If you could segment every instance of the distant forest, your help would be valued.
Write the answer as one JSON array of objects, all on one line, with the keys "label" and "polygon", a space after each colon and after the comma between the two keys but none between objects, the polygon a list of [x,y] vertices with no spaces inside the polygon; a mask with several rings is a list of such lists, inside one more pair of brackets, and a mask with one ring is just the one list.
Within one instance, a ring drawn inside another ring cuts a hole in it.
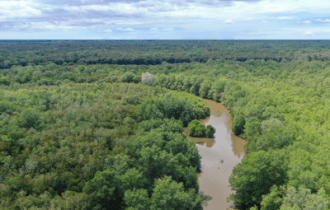
[{"label": "distant forest", "polygon": [[[183,127],[197,119],[203,119],[211,114],[202,98],[212,99],[225,105],[231,111],[233,132],[246,140],[247,157],[234,167],[229,182],[233,192],[227,201],[234,201],[236,210],[297,210],[303,209],[330,210],[330,78],[329,41],[39,41],[1,41],[0,46],[1,65],[0,76],[0,209],[123,209],[127,210],[186,209],[202,210],[211,197],[200,192],[196,174],[201,173],[201,161],[195,144],[182,134]],[[158,78],[151,81],[141,82],[141,75],[148,71]]]},{"label": "distant forest", "polygon": [[70,65],[77,64],[81,65],[102,64],[111,64],[126,65],[130,64],[141,65],[157,65],[163,62],[172,63],[184,63],[199,62],[204,63],[211,59],[214,60],[223,58],[227,60],[244,61],[252,59],[257,60],[272,60],[278,62],[285,62],[295,60],[317,60],[326,61],[330,60],[330,54],[328,50],[330,47],[330,41],[192,41],[132,41],[53,41],[49,40],[13,41],[6,41],[2,40],[0,43],[0,68],[3,69],[9,68],[14,65],[24,66],[33,64],[36,65],[52,62],[58,65]]}]

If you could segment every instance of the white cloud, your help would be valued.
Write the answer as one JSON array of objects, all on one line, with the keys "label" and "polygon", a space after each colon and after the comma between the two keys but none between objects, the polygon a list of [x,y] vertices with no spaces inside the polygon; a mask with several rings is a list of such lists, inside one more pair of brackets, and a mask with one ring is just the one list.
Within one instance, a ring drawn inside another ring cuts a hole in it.
[{"label": "white cloud", "polygon": [[36,29],[43,30],[51,30],[66,29],[70,30],[71,29],[83,29],[88,27],[80,26],[71,26],[66,23],[60,23],[56,21],[52,23],[44,21],[42,22],[34,22],[26,24],[27,29],[32,31]]},{"label": "white cloud", "polygon": [[39,9],[40,5],[37,3],[31,0],[26,0],[28,1],[0,1],[1,4],[0,9],[0,18],[3,19],[23,18],[40,16],[42,13],[41,9]]},{"label": "white cloud", "polygon": [[228,19],[223,22],[226,24],[233,24],[233,21],[230,19]]},{"label": "white cloud", "polygon": [[[169,39],[173,37],[192,38],[214,37],[219,39],[229,37],[234,38],[240,35],[254,31],[275,31],[279,33],[259,34],[251,34],[255,37],[275,37],[309,38],[302,35],[307,31],[312,31],[311,34],[315,33],[314,37],[319,38],[326,30],[323,24],[310,24],[315,22],[324,23],[330,23],[328,14],[330,10],[330,1],[325,2],[318,0],[312,2],[308,0],[265,0],[249,2],[245,0],[184,0],[180,1],[174,0],[127,0],[123,1],[115,0],[75,0],[70,4],[68,0],[62,0],[58,1],[50,0],[0,0],[0,29],[11,31],[42,29],[52,31],[64,29],[86,29],[95,34],[101,32],[102,36],[106,31],[108,36],[129,37],[139,34],[141,38],[148,38],[150,33],[155,37],[165,37]],[[218,35],[218,31],[222,29],[224,24],[228,24],[225,35]],[[289,27],[290,31],[286,32],[286,36],[282,35],[285,27]],[[284,20],[292,20],[289,25],[283,24]],[[301,27],[302,23],[306,24],[309,28]],[[299,30],[292,33],[292,28]],[[118,31],[127,33],[113,33]],[[95,27],[99,30],[91,30]],[[316,29],[317,25],[321,28]]]},{"label": "white cloud", "polygon": [[98,3],[96,2],[102,3],[105,1],[103,0],[81,0],[81,3]]},{"label": "white cloud", "polygon": [[66,6],[63,8],[69,11],[82,11],[86,12],[88,11],[107,12],[113,12],[117,13],[134,15],[141,14],[147,15],[151,13],[148,10],[148,8],[140,7],[136,4],[132,3],[113,3],[109,4],[95,4],[79,6]]},{"label": "white cloud", "polygon": [[117,30],[122,31],[130,32],[134,31],[134,29],[127,27],[129,28],[117,28]]},{"label": "white cloud", "polygon": [[312,31],[308,31],[303,34],[306,36],[313,36],[313,32]]},{"label": "white cloud", "polygon": [[173,30],[175,29],[171,27],[163,28],[154,27],[150,29],[151,33],[156,33],[160,31],[167,32],[175,31]]},{"label": "white cloud", "polygon": [[150,22],[151,21],[136,21],[138,20],[128,18],[124,19],[117,19],[101,18],[103,19],[99,19],[99,20],[104,22],[105,25],[119,25],[117,26],[121,25],[125,26],[140,25],[146,24]]},{"label": "white cloud", "polygon": [[290,16],[280,16],[282,17],[278,17],[278,19],[283,20],[292,20],[297,19],[297,18]]},{"label": "white cloud", "polygon": [[330,22],[330,19],[326,19],[324,20],[320,19],[316,19],[316,21],[323,22]]},{"label": "white cloud", "polygon": [[173,31],[175,29],[171,27],[167,28],[162,29],[165,31]]},{"label": "white cloud", "polygon": [[[111,2],[102,5],[98,4],[85,5],[81,6],[63,6],[66,10],[74,12],[86,12],[90,11],[103,12],[109,12],[109,14],[126,15],[135,15],[141,17],[148,17],[148,19],[153,21],[166,18],[176,19],[181,18],[180,23],[190,18],[221,20],[225,20],[229,17],[236,17],[231,21],[240,20],[254,20],[263,18],[266,16],[277,13],[284,14],[278,19],[286,20],[298,18],[284,15],[286,13],[303,12],[307,12],[311,10],[321,9],[323,10],[330,9],[330,5],[315,1],[312,5],[309,0],[302,0],[298,1],[292,0],[265,0],[253,3],[244,1],[234,1],[226,6],[222,4],[207,4],[204,2],[216,2],[211,0],[197,1],[193,1],[183,0],[181,4],[177,1],[169,0],[143,0],[137,2],[133,1]],[[82,0],[80,1],[89,2],[93,0]]]}]

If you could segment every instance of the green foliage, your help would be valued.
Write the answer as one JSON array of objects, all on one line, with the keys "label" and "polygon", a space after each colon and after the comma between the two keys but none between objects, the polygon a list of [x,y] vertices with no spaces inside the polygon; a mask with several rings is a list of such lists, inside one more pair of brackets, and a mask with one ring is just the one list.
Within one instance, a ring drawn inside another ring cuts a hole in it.
[{"label": "green foliage", "polygon": [[40,115],[36,109],[31,108],[27,108],[27,109],[22,110],[19,121],[21,126],[28,129],[28,128],[32,128],[32,127],[36,128],[40,123]]},{"label": "green foliage", "polygon": [[124,198],[125,203],[127,207],[126,210],[144,210],[149,208],[151,204],[150,203],[150,197],[149,199],[147,190],[143,189],[135,189],[131,190],[127,190],[125,193]]},{"label": "green foliage", "polygon": [[219,80],[217,81],[212,83],[211,89],[209,90],[208,94],[208,98],[210,98],[218,102],[220,101],[221,97],[221,93],[225,91],[224,90],[226,82],[223,80]]},{"label": "green foliage", "polygon": [[164,117],[164,108],[163,101],[160,99],[156,100],[150,99],[140,105],[138,112],[138,115],[142,117],[143,120],[154,119],[163,119]]},{"label": "green foliage", "polygon": [[215,129],[212,125],[207,125],[206,128],[205,133],[207,138],[213,138],[214,137]]},{"label": "green foliage", "polygon": [[205,135],[205,128],[204,130],[205,125],[199,121],[198,120],[195,120],[191,121],[188,125],[188,135],[193,136],[200,137],[204,137]]},{"label": "green foliage", "polygon": [[[193,166],[197,172],[200,172],[201,165],[200,164],[200,156],[195,148],[195,144],[187,139],[185,135],[182,134],[183,130],[182,128],[183,126],[181,121],[176,120],[172,119],[163,119],[165,120],[155,119],[141,122],[139,125],[138,132],[135,139],[131,144],[135,151],[143,148],[144,147],[155,145],[159,147],[176,156],[180,164],[187,166]],[[183,154],[183,157],[176,155]]]},{"label": "green foliage", "polygon": [[283,203],[280,209],[281,210],[291,210],[295,209],[299,210],[308,209],[314,209],[323,210],[327,209],[327,205],[329,202],[325,196],[325,192],[323,188],[320,189],[317,194],[311,194],[310,190],[301,187],[297,190],[294,188],[289,188],[287,189],[287,193],[283,200]]},{"label": "green foliage", "polygon": [[14,177],[9,179],[8,178],[7,183],[8,187],[12,189],[13,190],[18,191],[21,187],[20,182],[18,178],[19,177]]},{"label": "green foliage", "polygon": [[9,101],[5,101],[7,100],[3,101],[0,101],[0,112],[1,114],[4,113],[10,114],[15,110],[14,105],[14,104]]},{"label": "green foliage", "polygon": [[121,81],[124,82],[128,83],[135,82],[135,78],[134,74],[130,72],[127,72],[121,76]]},{"label": "green foliage", "polygon": [[87,195],[89,201],[86,206],[87,209],[123,209],[123,198],[126,191],[143,188],[146,182],[145,177],[136,168],[132,168],[127,170],[125,174],[121,175],[117,175],[115,171],[109,171],[97,172],[95,176],[91,181],[87,182],[83,190]]},{"label": "green foliage", "polygon": [[182,121],[184,126],[187,126],[191,120],[203,118],[210,114],[210,110],[205,104],[201,104],[201,101],[195,96],[190,95],[186,96],[182,96],[182,94],[178,92],[174,91],[170,91],[158,99],[146,101],[140,105],[138,113],[142,118],[144,120],[155,119],[172,118],[178,119]]},{"label": "green foliage", "polygon": [[120,199],[119,194],[118,196],[119,181],[117,177],[115,177],[115,172],[104,171],[102,172],[97,172],[95,176],[91,181],[87,182],[83,190],[88,196],[89,200],[89,202],[86,207],[88,209],[120,209],[121,200]]},{"label": "green foliage", "polygon": [[[190,200],[196,208],[201,207],[204,201],[202,197],[198,195],[197,173],[201,172],[200,157],[194,143],[188,140],[183,134],[183,122],[174,118],[168,119],[172,112],[176,114],[175,97],[179,98],[174,92],[163,95],[166,90],[147,86],[140,84],[80,84],[62,85],[58,87],[31,87],[27,89],[21,88],[17,90],[0,90],[1,125],[0,130],[0,208],[48,208],[71,209],[106,209],[145,208],[149,208],[155,180],[169,175],[178,183],[182,183],[185,192],[189,192]],[[140,115],[142,106],[147,107],[151,104],[155,105],[159,102],[173,106],[167,109],[162,109],[162,117],[140,122],[148,115]],[[201,115],[203,108],[198,97],[194,96],[189,98],[188,104],[190,109]],[[136,190],[143,193],[147,191],[147,197],[134,198]],[[145,199],[145,203],[132,207],[136,201]],[[84,72],[86,68],[78,67],[75,71]],[[164,96],[171,99],[171,103],[165,103]]]},{"label": "green foliage", "polygon": [[158,179],[156,180],[151,199],[151,203],[150,210],[162,209],[166,210],[179,209],[201,209],[201,207],[197,205],[194,201],[195,199],[194,190],[192,190],[185,192],[184,188],[182,183],[178,183],[172,180],[170,176],[166,176],[162,179]]},{"label": "green foliage", "polygon": [[124,199],[127,206],[126,210],[130,210],[151,209],[149,210],[158,209],[166,209],[170,210],[175,209],[189,209],[200,210],[202,209],[201,205],[206,199],[210,200],[213,198],[209,196],[200,195],[196,195],[194,190],[190,190],[186,191],[182,184],[183,183],[178,183],[171,179],[171,176],[165,176],[165,178],[157,179],[153,190],[151,198],[149,198],[146,190],[142,189],[126,190]]},{"label": "green foliage", "polygon": [[10,81],[7,77],[1,76],[0,77],[0,85],[4,85],[9,86],[10,85]]},{"label": "green foliage", "polygon": [[143,132],[147,132],[153,129],[161,127],[163,131],[165,131],[175,132],[182,133],[183,132],[183,128],[182,130],[183,125],[182,121],[178,120],[176,120],[173,118],[169,119],[152,119],[147,121],[143,121],[139,124],[138,131]]},{"label": "green foliage", "polygon": [[[249,154],[247,159],[243,159],[241,163],[240,163],[233,169],[232,174],[229,179],[230,184],[232,188],[236,193],[231,195],[229,199],[235,200],[235,208],[242,209],[250,208],[255,205],[260,205],[262,199],[262,195],[265,195],[269,193],[271,187],[275,184],[279,186],[284,184],[286,182],[287,176],[286,174],[287,170],[286,154],[282,151],[271,151],[267,152],[260,151]],[[241,173],[245,173],[243,177],[240,176]]]},{"label": "green foliage", "polygon": [[197,191],[198,189],[196,173],[195,174],[196,169],[192,167],[188,167],[180,166],[177,161],[173,154],[169,153],[161,149],[154,144],[151,148],[149,147],[142,148],[140,152],[140,157],[138,161],[140,167],[139,169],[143,171],[145,176],[149,182],[148,186],[149,192],[152,188],[153,182],[154,184],[154,179],[160,178],[166,175],[172,176],[174,180],[185,183],[185,188],[192,188]]},{"label": "green foliage", "polygon": [[235,116],[232,122],[232,130],[235,134],[236,135],[238,136],[244,132],[245,120],[244,115],[240,113],[240,114],[235,115]]},{"label": "green foliage", "polygon": [[192,120],[188,125],[188,135],[195,137],[202,137],[213,138],[214,136],[215,130],[212,125],[208,125],[207,127],[204,126],[206,125],[197,120]]},{"label": "green foliage", "polygon": [[202,84],[201,82],[201,85],[199,89],[199,93],[200,97],[205,98],[213,98],[208,96],[210,95],[208,94],[210,89],[211,89],[211,83],[212,85],[211,81],[209,81],[205,80],[205,82],[204,80]]},{"label": "green foliage", "polygon": [[283,186],[276,187],[278,186],[274,185],[270,190],[270,193],[266,195],[262,195],[263,199],[261,203],[261,207],[260,210],[276,210],[280,208],[283,202],[283,197],[285,196],[286,190]]}]

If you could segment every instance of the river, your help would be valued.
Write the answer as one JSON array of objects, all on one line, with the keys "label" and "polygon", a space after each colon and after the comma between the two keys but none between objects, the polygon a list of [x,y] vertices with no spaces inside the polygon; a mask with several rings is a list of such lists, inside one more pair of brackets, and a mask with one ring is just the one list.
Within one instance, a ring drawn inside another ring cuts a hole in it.
[{"label": "river", "polygon": [[[229,180],[233,167],[240,162],[246,155],[244,147],[246,142],[242,138],[235,136],[231,129],[231,116],[229,110],[223,105],[212,100],[204,99],[205,103],[211,109],[211,115],[207,118],[199,121],[205,123],[205,126],[212,125],[216,130],[214,138],[201,138],[187,137],[195,142],[202,142],[196,145],[201,156],[201,160],[202,172],[199,176],[198,180],[200,187],[200,191],[201,191],[212,196],[213,200],[209,201],[207,207],[204,207],[204,210],[229,210],[232,203],[227,203],[226,198],[233,192],[229,186]],[[187,129],[186,127],[184,133],[186,134]]]}]

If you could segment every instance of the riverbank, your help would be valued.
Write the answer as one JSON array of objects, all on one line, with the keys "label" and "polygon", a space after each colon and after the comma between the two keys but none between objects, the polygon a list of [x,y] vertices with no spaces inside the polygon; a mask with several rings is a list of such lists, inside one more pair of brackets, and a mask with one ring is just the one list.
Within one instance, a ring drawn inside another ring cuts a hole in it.
[{"label": "riverbank", "polygon": [[184,129],[184,134],[191,140],[197,143],[196,146],[202,158],[201,160],[202,172],[199,176],[198,180],[200,187],[200,191],[201,191],[212,196],[213,200],[209,201],[209,205],[203,209],[206,210],[226,210],[230,209],[229,206],[233,203],[227,203],[226,198],[233,192],[229,186],[229,177],[234,166],[240,162],[246,155],[244,147],[245,147],[245,142],[242,138],[235,136],[231,129],[231,124],[232,122],[230,112],[225,106],[212,100],[204,99],[204,101],[211,111],[210,117],[200,120],[206,126],[211,125],[216,129],[215,138],[201,138],[191,137],[187,135],[187,128]]}]

